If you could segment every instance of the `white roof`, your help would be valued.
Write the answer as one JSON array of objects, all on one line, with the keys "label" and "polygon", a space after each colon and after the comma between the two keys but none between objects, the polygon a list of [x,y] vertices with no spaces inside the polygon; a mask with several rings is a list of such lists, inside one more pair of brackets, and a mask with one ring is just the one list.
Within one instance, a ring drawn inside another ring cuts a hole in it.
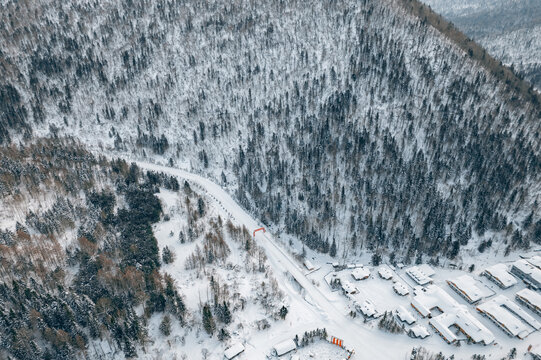
[{"label": "white roof", "polygon": [[478,309],[492,316],[512,334],[521,338],[525,337],[532,332],[541,329],[541,324],[512,301],[504,295],[498,295],[492,299],[478,306]]},{"label": "white roof", "polygon": [[432,318],[430,323],[442,333],[449,341],[453,342],[457,338],[449,329],[450,326],[456,324],[462,329],[476,342],[483,342],[486,344],[493,342],[494,338],[493,334],[483,325],[467,310],[466,306],[460,304],[446,292],[436,285],[431,285],[426,287],[426,291],[418,294],[412,299],[412,305],[425,316],[429,314],[431,309],[438,307],[443,313]]},{"label": "white roof", "polygon": [[353,293],[353,292],[357,291],[356,287],[350,282],[346,280],[342,280],[341,282],[343,290],[349,293]]},{"label": "white roof", "polygon": [[387,267],[383,266],[381,266],[378,270],[379,275],[383,278],[389,280],[387,279],[391,279],[393,277],[392,273]]},{"label": "white roof", "polygon": [[429,277],[434,275],[435,273],[435,271],[427,264],[421,264],[417,266],[419,270],[425,274],[425,275]]},{"label": "white roof", "polygon": [[304,262],[305,267],[309,270],[313,270],[314,269],[314,265],[307,259],[305,259]]},{"label": "white roof", "polygon": [[410,331],[413,332],[414,336],[420,338],[425,338],[429,336],[430,334],[428,330],[423,326],[419,324],[416,325],[410,328]]},{"label": "white roof", "polygon": [[406,268],[406,273],[420,285],[425,285],[431,282],[433,280],[429,277],[430,276],[426,274],[417,266],[413,266],[407,269]]},{"label": "white roof", "polygon": [[541,283],[541,270],[538,268],[532,265],[527,261],[523,259],[520,259],[513,263],[513,266],[520,270],[522,272],[528,275],[539,283]]},{"label": "white roof", "polygon": [[487,268],[485,271],[495,278],[497,278],[502,284],[504,288],[510,287],[518,283],[514,276],[509,273],[505,264],[497,264]]},{"label": "white roof", "polygon": [[352,275],[354,279],[359,280],[363,279],[369,276],[370,276],[370,272],[367,268],[362,267],[354,269],[351,274]]},{"label": "white roof", "polygon": [[483,298],[484,294],[482,290],[477,286],[477,282],[471,276],[467,275],[463,275],[454,279],[448,280],[448,283],[456,286],[460,292],[468,298],[470,302],[475,302]]},{"label": "white roof", "polygon": [[400,320],[409,324],[413,324],[416,320],[412,313],[410,312],[402,306],[401,305],[396,309],[396,313]]},{"label": "white roof", "polygon": [[538,268],[541,268],[541,256],[535,255],[537,256],[530,257],[532,258],[527,259],[528,262]]},{"label": "white roof", "polygon": [[378,317],[380,314],[377,310],[374,304],[369,300],[365,300],[361,305],[359,308],[360,310],[365,316],[370,317],[375,316],[373,317]]},{"label": "white roof", "polygon": [[290,339],[275,345],[274,348],[278,356],[280,356],[285,354],[291,351],[296,349],[296,345],[294,341]]},{"label": "white roof", "polygon": [[449,328],[450,326],[455,325],[459,326],[475,343],[483,343],[487,345],[493,342],[495,338],[491,331],[489,330],[468,311],[464,309],[460,309],[455,312],[447,312],[437,316],[429,322],[445,335],[444,336],[452,342],[457,338]]},{"label": "white roof", "polygon": [[405,285],[400,282],[396,282],[393,286],[394,290],[399,294],[403,296],[408,295],[409,293],[409,291]]},{"label": "white roof", "polygon": [[240,343],[237,343],[225,350],[224,355],[226,358],[227,359],[232,359],[239,354],[245,350],[244,346]]},{"label": "white roof", "polygon": [[541,296],[539,293],[526,288],[516,293],[516,296],[518,296],[524,299],[531,304],[536,307],[541,308]]}]

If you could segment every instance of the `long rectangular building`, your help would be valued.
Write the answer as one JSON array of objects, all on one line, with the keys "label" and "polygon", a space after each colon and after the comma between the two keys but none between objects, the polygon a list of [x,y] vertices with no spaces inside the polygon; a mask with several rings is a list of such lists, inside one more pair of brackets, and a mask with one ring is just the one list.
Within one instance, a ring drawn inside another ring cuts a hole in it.
[{"label": "long rectangular building", "polygon": [[467,275],[463,275],[453,279],[447,281],[448,285],[463,298],[470,303],[475,303],[482,299],[485,293],[478,287],[476,282],[471,276]]},{"label": "long rectangular building", "polygon": [[501,289],[506,289],[516,284],[517,282],[516,278],[508,272],[506,264],[497,264],[490,267],[486,268],[482,275],[486,276],[490,280],[497,284]]},{"label": "long rectangular building", "polygon": [[477,310],[481,313],[486,316],[510,336],[523,339],[533,332],[537,331],[541,328],[541,324],[535,319],[512,301],[504,295],[499,295],[490,300],[477,306]]},{"label": "long rectangular building", "polygon": [[541,269],[538,268],[531,264],[527,260],[521,259],[513,263],[511,267],[511,273],[512,273],[521,279],[529,285],[536,289],[541,289]]},{"label": "long rectangular building", "polygon": [[529,289],[524,289],[516,293],[516,299],[521,303],[528,307],[538,315],[541,316],[541,295],[537,292],[533,291]]}]

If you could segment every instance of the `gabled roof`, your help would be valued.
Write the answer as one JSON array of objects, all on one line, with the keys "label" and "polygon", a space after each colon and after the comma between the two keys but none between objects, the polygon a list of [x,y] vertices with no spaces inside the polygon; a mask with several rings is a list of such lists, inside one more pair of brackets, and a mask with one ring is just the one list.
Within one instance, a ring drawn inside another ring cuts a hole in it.
[{"label": "gabled roof", "polygon": [[399,294],[403,296],[404,296],[410,293],[408,289],[404,284],[400,282],[396,282],[393,286],[393,289]]},{"label": "gabled roof", "polygon": [[379,275],[384,279],[391,279],[393,276],[391,271],[385,266],[381,266],[378,270]]},{"label": "gabled roof", "polygon": [[274,348],[278,356],[284,355],[285,354],[291,351],[296,349],[296,345],[294,341],[291,339],[284,341],[275,345]]},{"label": "gabled roof", "polygon": [[520,338],[523,338],[532,332],[541,329],[541,323],[540,323],[512,301],[504,295],[498,295],[492,299],[478,306],[478,310],[490,315],[503,327],[511,334]]},{"label": "gabled roof", "polygon": [[485,269],[485,272],[492,276],[492,277],[497,279],[502,284],[504,288],[510,287],[516,284],[517,282],[516,278],[508,272],[506,264],[496,264]]},{"label": "gabled roof", "polygon": [[370,276],[370,272],[367,268],[361,267],[354,269],[351,274],[354,279],[359,280],[366,278]]},{"label": "gabled roof", "polygon": [[516,295],[517,296],[524,299],[531,304],[541,309],[541,296],[539,293],[526,288],[517,292]]},{"label": "gabled roof", "polygon": [[228,360],[232,359],[241,353],[245,350],[245,348],[241,343],[237,343],[225,350],[224,355]]},{"label": "gabled roof", "polygon": [[415,337],[424,339],[430,335],[429,331],[423,326],[419,324],[416,325],[410,328],[410,330],[409,330]]},{"label": "gabled roof", "polygon": [[402,306],[401,305],[396,309],[396,313],[398,317],[400,320],[409,324],[413,324],[416,320],[412,313],[410,312]]},{"label": "gabled roof", "polygon": [[484,294],[482,290],[477,286],[477,282],[469,275],[463,275],[453,279],[447,280],[448,284],[454,286],[456,291],[460,293],[468,299],[468,301],[473,303],[483,298]]}]

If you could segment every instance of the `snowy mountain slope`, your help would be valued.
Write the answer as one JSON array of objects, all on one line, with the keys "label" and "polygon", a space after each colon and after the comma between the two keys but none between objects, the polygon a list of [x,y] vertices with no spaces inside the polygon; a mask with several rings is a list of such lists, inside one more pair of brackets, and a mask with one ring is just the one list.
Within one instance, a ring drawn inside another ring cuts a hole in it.
[{"label": "snowy mountain slope", "polygon": [[514,251],[540,241],[541,223],[538,206],[540,180],[539,109],[531,89],[514,80],[505,68],[480,66],[478,58],[484,55],[477,47],[470,56],[467,44],[457,44],[406,9],[411,2],[394,1],[282,2],[242,3],[157,1],[150,3],[118,1],[68,3],[50,0],[19,6],[14,2],[5,2],[0,35],[6,46],[2,48],[2,71],[7,74],[2,83],[4,102],[1,133],[3,141],[23,141],[32,134],[74,135],[93,148],[169,160],[227,184],[237,200],[265,223],[300,238],[309,247],[326,252],[335,237],[342,254],[368,250],[395,254],[406,262],[420,256],[458,256],[462,247],[474,247],[490,238]]},{"label": "snowy mountain slope", "polygon": [[492,1],[477,0],[457,1],[426,0],[425,3],[454,23],[464,32],[484,46],[488,52],[509,66],[513,66],[515,70],[539,89],[541,85],[541,41],[540,37],[541,15],[541,4],[536,0]]}]

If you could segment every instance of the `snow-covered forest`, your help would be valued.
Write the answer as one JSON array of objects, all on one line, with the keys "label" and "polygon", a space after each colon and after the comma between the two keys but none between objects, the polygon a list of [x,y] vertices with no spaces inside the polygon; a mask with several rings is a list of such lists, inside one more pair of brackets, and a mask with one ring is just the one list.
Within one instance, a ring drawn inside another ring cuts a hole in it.
[{"label": "snow-covered forest", "polygon": [[[372,266],[452,262],[458,271],[475,271],[471,259],[484,252],[503,260],[541,245],[541,96],[531,85],[448,22],[416,0],[232,1],[39,0],[33,1],[0,0],[0,321],[0,358],[45,359],[144,357],[195,359],[222,355],[222,345],[268,328],[283,330],[288,324],[302,335],[307,318],[315,330],[346,318],[333,305],[345,299],[321,300],[320,281],[310,280],[296,267],[308,257],[344,264],[351,258],[369,258]],[[404,327],[387,308],[380,328],[391,329],[385,336],[402,336],[396,347],[412,349]],[[207,188],[180,181],[183,170],[213,181]],[[257,244],[250,225],[264,226],[277,239]],[[413,350],[412,358],[442,358],[429,343],[426,349]],[[233,198],[227,208],[214,197],[224,188]],[[148,166],[167,165],[168,174],[139,167],[135,159]],[[359,326],[348,324],[344,330],[358,331]],[[254,345],[266,346],[261,336]],[[230,221],[242,212],[242,220]]]},{"label": "snow-covered forest", "polygon": [[541,85],[541,3],[536,0],[517,0],[513,1],[499,0],[457,0],[453,1],[439,0],[424,0],[424,2],[452,22],[469,36],[486,48],[488,52],[507,65],[513,67],[519,75],[527,79],[539,90]]},{"label": "snow-covered forest", "polygon": [[41,1],[22,6],[8,1],[2,14],[2,69],[8,75],[2,81],[3,112],[2,135],[3,142],[38,135],[73,135],[94,148],[162,157],[174,164],[186,164],[228,185],[240,201],[266,223],[301,238],[308,246],[325,252],[335,238],[341,251],[373,250],[385,252],[392,249],[407,262],[417,253],[454,257],[464,248],[476,248],[482,241],[505,242],[510,251],[540,240],[541,226],[538,201],[540,181],[539,102],[534,92],[500,82],[497,70],[484,67],[450,39],[411,13],[403,1],[365,1],[314,2],[309,6],[303,2],[191,2],[169,1],[143,2],[122,1],[65,3],[60,1]]}]

